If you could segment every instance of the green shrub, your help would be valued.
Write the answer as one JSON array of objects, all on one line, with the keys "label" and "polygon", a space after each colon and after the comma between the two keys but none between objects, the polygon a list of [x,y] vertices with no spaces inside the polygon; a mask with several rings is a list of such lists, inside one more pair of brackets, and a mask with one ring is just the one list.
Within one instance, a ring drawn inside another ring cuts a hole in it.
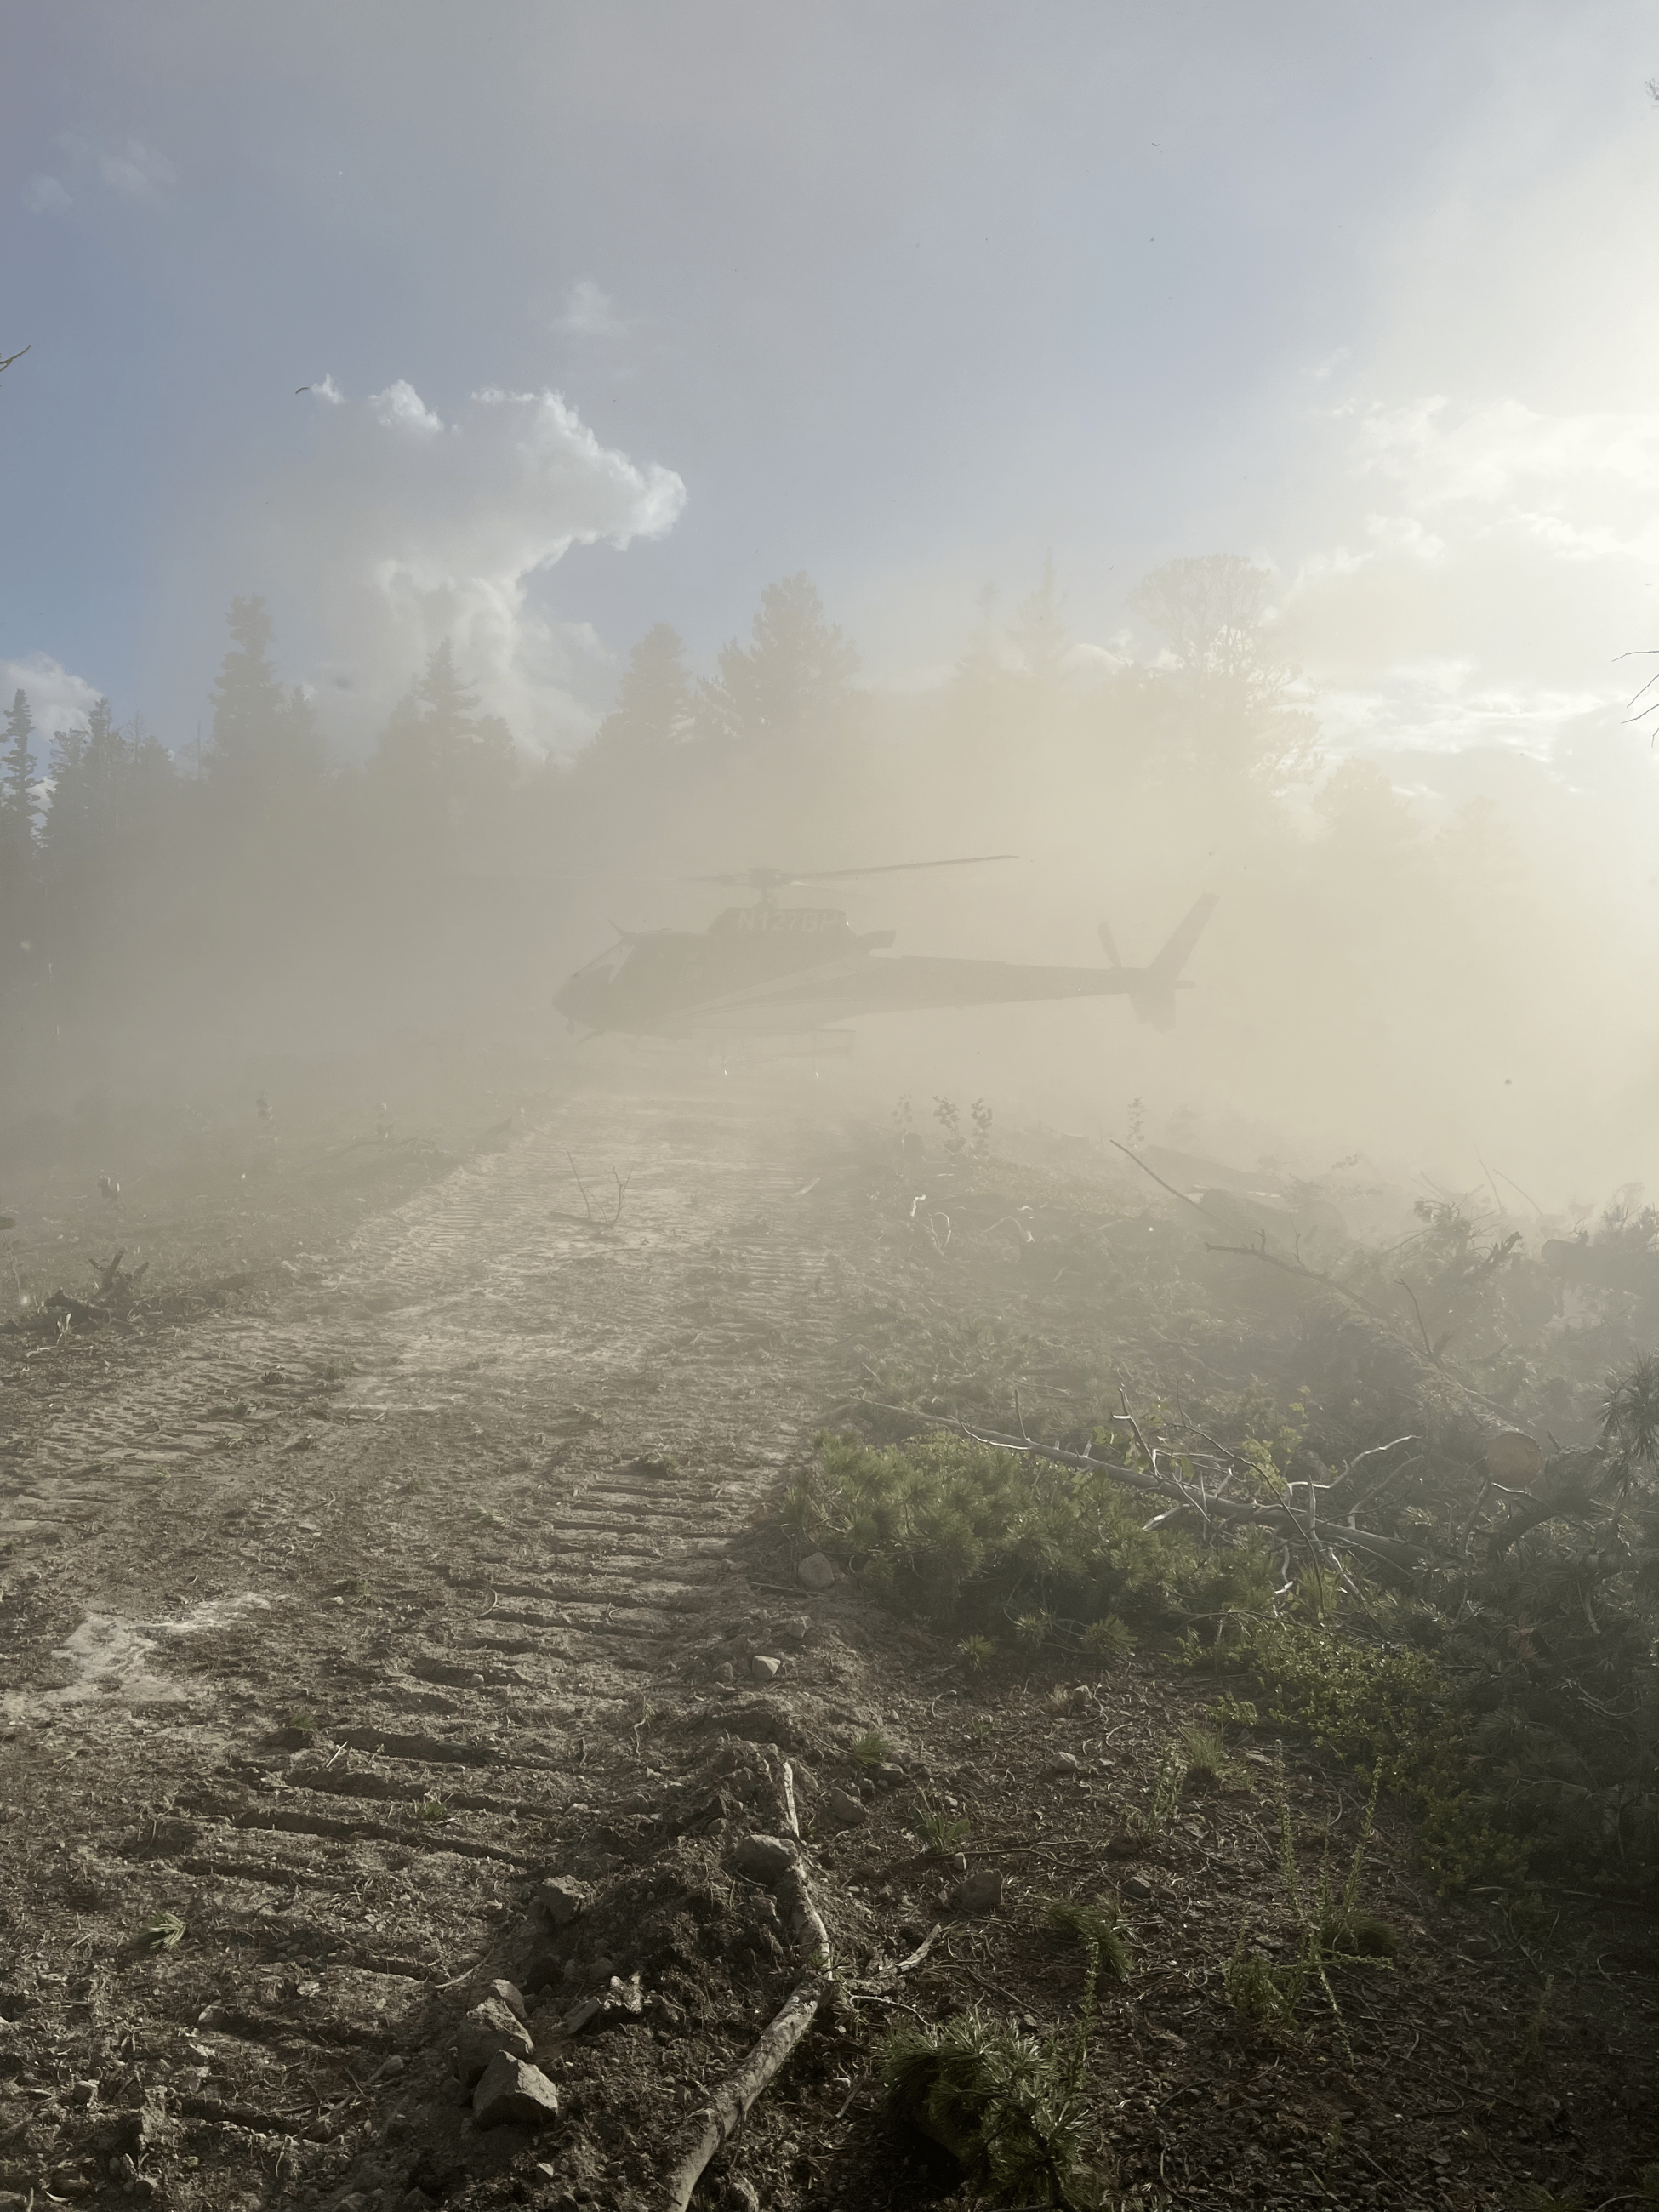
[{"label": "green shrub", "polygon": [[1103,1662],[1110,1663],[1125,1659],[1136,1648],[1139,1639],[1133,1629],[1115,1614],[1107,1613],[1089,1624],[1081,1638],[1083,1648],[1092,1656]]},{"label": "green shrub", "polygon": [[1239,1778],[1238,1770],[1229,1756],[1224,1737],[1218,1729],[1194,1724],[1182,1730],[1181,1743],[1187,1778],[1213,1783],[1224,1783]]},{"label": "green shrub", "polygon": [[1403,1798],[1419,1820],[1419,1850],[1425,1870],[1443,1893],[1480,1881],[1509,1886],[1523,1881],[1528,1856],[1527,1843],[1503,1824],[1502,1810],[1480,1788],[1471,1762],[1470,1721],[1453,1679],[1433,1654],[1402,1647],[1367,1644],[1314,1623],[1272,1619],[1242,1626],[1232,1655],[1270,1691],[1269,1717],[1294,1723],[1346,1761],[1371,1767],[1382,1785]]},{"label": "green shrub", "polygon": [[1103,2203],[1099,2185],[1085,2161],[1089,2111],[1079,2088],[1072,2086],[1068,2052],[969,2012],[933,2024],[890,2030],[878,2059],[886,2111],[890,2118],[915,2128],[949,2151],[975,2184],[1011,2204],[1046,2203],[1085,2211]]},{"label": "green shrub", "polygon": [[[1107,1616],[1132,1613],[1152,1625],[1174,1626],[1194,1617],[1265,1610],[1272,1604],[1273,1563],[1268,1545],[1253,1532],[1206,1551],[1195,1536],[1174,1524],[1147,1529],[1144,1503],[1105,1472],[1071,1470],[984,1447],[952,1434],[936,1432],[878,1449],[845,1435],[822,1438],[817,1498],[825,1517],[824,1547],[856,1571],[866,1589],[939,1620],[988,1619],[1000,1612],[1032,1626],[1048,1615],[1044,1636],[1069,1624],[1073,1632]],[[1104,1656],[1121,1656],[1123,1627],[1106,1632]]]},{"label": "green shrub", "polygon": [[1248,1949],[1248,1923],[1242,1925],[1235,1948],[1223,1972],[1223,1991],[1237,2017],[1253,2026],[1293,2027],[1303,1996],[1316,1984],[1326,2000],[1346,2058],[1353,2061],[1346,2021],[1330,1974],[1343,1966],[1392,1970],[1399,1938],[1389,1924],[1359,1909],[1358,1898],[1367,1846],[1372,1832],[1381,1774],[1374,1772],[1364,1821],[1340,1892],[1332,1888],[1328,1863],[1322,1869],[1312,1904],[1304,1898],[1296,1862],[1295,1844],[1288,1804],[1280,1794],[1279,1866],[1281,1880],[1297,1927],[1297,1946],[1294,1960],[1279,1966]]}]

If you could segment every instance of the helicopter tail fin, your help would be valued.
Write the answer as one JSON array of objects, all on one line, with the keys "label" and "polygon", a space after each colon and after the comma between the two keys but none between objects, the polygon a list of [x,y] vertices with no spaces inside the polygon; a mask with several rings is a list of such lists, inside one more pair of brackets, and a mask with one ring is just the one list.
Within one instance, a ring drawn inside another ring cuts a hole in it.
[{"label": "helicopter tail fin", "polygon": [[1174,1025],[1176,1012],[1175,992],[1179,986],[1181,972],[1218,901],[1214,894],[1204,894],[1194,904],[1155,957],[1141,973],[1138,988],[1131,988],[1131,1000],[1139,1018],[1154,1027],[1165,1030]]}]

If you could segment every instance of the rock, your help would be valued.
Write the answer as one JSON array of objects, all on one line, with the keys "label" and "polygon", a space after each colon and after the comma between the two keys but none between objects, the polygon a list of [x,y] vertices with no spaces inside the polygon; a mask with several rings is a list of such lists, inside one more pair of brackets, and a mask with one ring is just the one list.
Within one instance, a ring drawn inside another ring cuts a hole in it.
[{"label": "rock", "polygon": [[1134,1875],[1128,1877],[1122,1884],[1123,1893],[1139,1902],[1149,1900],[1153,1896],[1153,1887],[1150,1881],[1139,1875]]},{"label": "rock", "polygon": [[823,1591],[833,1587],[837,1579],[837,1571],[832,1561],[820,1551],[815,1551],[801,1560],[797,1570],[798,1579],[807,1589],[816,1591]]},{"label": "rock", "polygon": [[167,2112],[168,2092],[160,2085],[144,2089],[136,2118],[135,2147],[142,2152],[161,2152],[176,2148],[182,2134],[182,2122]]},{"label": "rock", "polygon": [[770,1887],[799,1857],[799,1847],[792,1839],[753,1832],[740,1840],[732,1856],[736,1871],[757,1881]]},{"label": "rock", "polygon": [[791,1616],[776,1623],[777,1634],[784,1639],[796,1645],[804,1645],[811,1635],[813,1624],[806,1616]]},{"label": "rock", "polygon": [[863,1825],[868,1819],[867,1810],[860,1799],[838,1785],[831,1789],[825,1798],[823,1816],[829,1824],[836,1827],[854,1827]]},{"label": "rock", "polygon": [[474,2090],[472,2103],[476,2123],[480,2129],[505,2124],[535,2126],[545,2124],[558,2116],[559,2102],[554,2085],[538,2068],[503,2051],[494,2056]]},{"label": "rock", "polygon": [[527,2013],[525,1997],[516,1984],[502,1978],[490,1980],[485,1986],[485,1995],[500,2002],[521,2022],[526,2020]]},{"label": "rock", "polygon": [[908,1778],[903,1768],[893,1763],[883,1763],[875,1765],[870,1771],[872,1779],[880,1787],[892,1789],[902,1786]]},{"label": "rock", "polygon": [[955,1901],[959,1909],[969,1912],[983,1913],[994,1911],[1000,1908],[1003,1895],[1005,1877],[1000,1870],[983,1869],[969,1875],[956,1887]]},{"label": "rock", "polygon": [[499,1999],[490,1996],[468,2012],[460,2023],[457,2038],[457,2064],[463,2089],[471,2089],[498,2056],[527,2057],[533,2050],[533,2039],[522,2021]]},{"label": "rock", "polygon": [[750,1660],[750,1672],[755,1679],[763,1682],[769,1682],[775,1679],[781,1671],[781,1661],[773,1656],[757,1655]]},{"label": "rock", "polygon": [[714,1670],[714,1679],[720,1683],[729,1686],[735,1683],[735,1671],[733,1664],[729,1659],[720,1663]]},{"label": "rock", "polygon": [[552,1877],[540,1882],[533,1898],[533,1909],[544,1922],[556,1929],[562,1929],[575,1921],[586,1909],[591,1894],[585,1885],[569,1877]]},{"label": "rock", "polygon": [[1076,1756],[1066,1751],[1060,1751],[1052,1756],[1049,1762],[1049,1771],[1052,1775],[1065,1777],[1074,1777],[1080,1771],[1080,1763]]}]

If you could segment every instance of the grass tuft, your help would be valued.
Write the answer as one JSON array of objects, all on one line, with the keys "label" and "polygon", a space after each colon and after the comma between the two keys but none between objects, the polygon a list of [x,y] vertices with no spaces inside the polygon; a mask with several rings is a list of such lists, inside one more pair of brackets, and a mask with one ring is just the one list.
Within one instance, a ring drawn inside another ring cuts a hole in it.
[{"label": "grass tuft", "polygon": [[906,1826],[931,1854],[945,1857],[959,1847],[971,1832],[971,1820],[963,1816],[951,1817],[935,1809],[925,1795],[920,1795],[906,1816]]},{"label": "grass tuft", "polygon": [[155,1952],[175,1948],[187,1931],[185,1921],[170,1911],[162,1911],[154,1915],[143,1924],[132,1939],[134,1948],[146,1952]]},{"label": "grass tuft", "polygon": [[1046,1900],[1043,1912],[1048,1925],[1055,1932],[1068,1936],[1093,1955],[1097,1970],[1120,1982],[1127,1981],[1131,1968],[1131,1948],[1128,1933],[1116,1905],[1107,1902],[1087,1906],[1063,1898]]}]

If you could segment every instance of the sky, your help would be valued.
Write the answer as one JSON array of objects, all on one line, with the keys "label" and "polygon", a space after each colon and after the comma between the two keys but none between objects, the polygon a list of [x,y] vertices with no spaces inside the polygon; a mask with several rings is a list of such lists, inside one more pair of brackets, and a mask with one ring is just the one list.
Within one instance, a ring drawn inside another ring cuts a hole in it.
[{"label": "sky", "polygon": [[526,745],[568,751],[604,713],[629,646],[657,621],[672,622],[705,667],[774,578],[805,568],[880,685],[924,686],[951,667],[987,584],[1017,602],[1052,555],[1080,646],[1139,647],[1127,596],[1144,573],[1177,555],[1238,551],[1273,571],[1275,619],[1333,752],[1386,753],[1402,778],[1456,787],[1460,763],[1513,753],[1583,774],[1646,741],[1619,720],[1659,640],[1659,20],[1629,0],[1140,0],[669,4],[247,0],[0,0],[0,355],[30,349],[0,380],[0,685],[27,684],[44,721],[102,694],[183,750],[204,723],[232,593],[267,597],[284,675],[313,687],[336,743],[359,750],[441,635]]}]

